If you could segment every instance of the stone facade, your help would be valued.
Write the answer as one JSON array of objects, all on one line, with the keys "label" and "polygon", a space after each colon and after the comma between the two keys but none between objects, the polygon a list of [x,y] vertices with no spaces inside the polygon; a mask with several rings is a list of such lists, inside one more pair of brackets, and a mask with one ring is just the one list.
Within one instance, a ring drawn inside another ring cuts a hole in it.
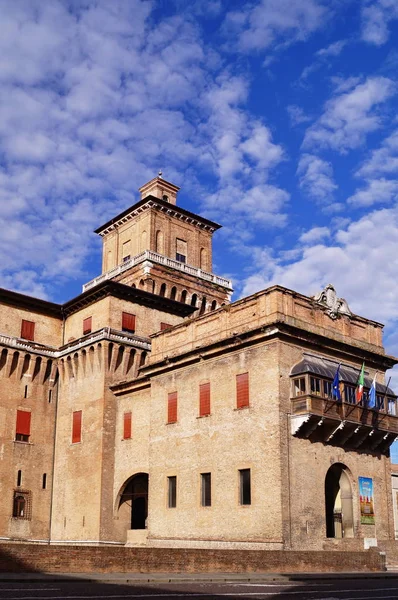
[{"label": "stone facade", "polygon": [[[359,549],[394,539],[389,447],[398,433],[395,394],[384,385],[384,374],[397,360],[386,355],[382,344],[382,324],[352,314],[331,286],[313,299],[277,285],[231,304],[231,282],[212,273],[211,237],[218,225],[176,206],[178,187],[158,177],[141,188],[140,202],[96,230],[103,238],[103,274],[84,286],[83,294],[60,306],[4,290],[0,291],[0,374],[3,392],[0,404],[0,539],[77,544],[112,544],[154,547],[279,550]],[[355,381],[365,362],[365,391],[377,371],[377,410],[354,399]],[[339,364],[341,368],[341,401],[333,397],[332,380]],[[372,482],[374,495],[365,498],[359,487],[360,477]]]}]

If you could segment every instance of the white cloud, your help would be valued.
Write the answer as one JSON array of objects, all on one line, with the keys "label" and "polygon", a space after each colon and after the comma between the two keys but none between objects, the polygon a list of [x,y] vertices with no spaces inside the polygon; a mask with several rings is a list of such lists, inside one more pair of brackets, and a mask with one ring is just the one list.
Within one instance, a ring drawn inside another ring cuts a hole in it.
[{"label": "white cloud", "polygon": [[311,121],[311,117],[307,116],[304,112],[302,108],[296,105],[288,105],[286,110],[287,110],[292,126],[294,126]]},{"label": "white cloud", "polygon": [[330,231],[328,227],[322,226],[324,227],[315,227],[303,233],[300,237],[300,241],[304,244],[312,244],[315,242],[324,241],[330,237]]},{"label": "white cloud", "polygon": [[306,39],[310,34],[324,25],[327,13],[327,4],[317,0],[262,0],[256,4],[248,4],[239,10],[229,12],[225,18],[224,29],[228,36],[237,36],[239,49],[244,52],[256,51],[265,49],[279,41],[289,44],[297,41]]},{"label": "white cloud", "polygon": [[367,182],[367,187],[356,191],[350,198],[346,201],[355,206],[360,206],[364,207],[379,203],[390,203],[393,201],[398,199],[398,180],[375,179]]},{"label": "white cloud", "polygon": [[365,161],[363,165],[358,170],[356,174],[357,176],[366,177],[370,177],[384,175],[391,175],[398,174],[398,130],[395,130],[384,140],[380,148],[373,150],[369,159]]},{"label": "white cloud", "polygon": [[316,52],[316,56],[320,57],[321,58],[326,58],[332,56],[336,56],[340,55],[340,54],[344,48],[346,46],[347,42],[346,40],[340,40],[333,43],[326,47],[321,49]]},{"label": "white cloud", "polygon": [[398,19],[398,5],[396,0],[365,0],[362,10],[362,39],[367,42],[376,45],[382,45],[389,39],[389,29],[388,27],[391,20]]},{"label": "white cloud", "polygon": [[324,113],[316,123],[307,130],[304,141],[304,147],[316,147],[331,148],[340,152],[344,153],[351,149],[359,147],[364,143],[367,134],[380,128],[382,123],[381,118],[377,111],[378,106],[389,99],[395,92],[395,86],[392,80],[384,77],[368,77],[364,83],[358,84],[350,91],[335,96],[326,103]]},{"label": "white cloud", "polygon": [[299,178],[299,186],[311,197],[321,201],[326,201],[331,199],[334,192],[337,188],[333,178],[333,169],[331,164],[324,160],[314,155],[308,154],[303,154],[300,158],[297,171]]}]

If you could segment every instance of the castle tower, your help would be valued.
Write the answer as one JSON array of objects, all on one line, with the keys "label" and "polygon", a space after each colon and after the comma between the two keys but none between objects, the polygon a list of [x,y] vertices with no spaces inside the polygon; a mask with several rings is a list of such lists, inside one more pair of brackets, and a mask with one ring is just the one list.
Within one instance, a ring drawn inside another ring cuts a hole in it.
[{"label": "castle tower", "polygon": [[212,273],[212,235],[220,225],[177,206],[178,187],[162,178],[160,174],[139,189],[141,200],[94,231],[103,238],[102,275],[83,286],[83,292],[105,280],[110,279],[197,307],[199,315],[229,302],[233,291],[230,281]]}]

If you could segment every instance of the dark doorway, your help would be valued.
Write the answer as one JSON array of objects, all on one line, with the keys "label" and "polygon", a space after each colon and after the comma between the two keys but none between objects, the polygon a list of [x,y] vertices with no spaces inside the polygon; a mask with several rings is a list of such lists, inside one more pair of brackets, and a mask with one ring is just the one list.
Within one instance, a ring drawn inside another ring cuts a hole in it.
[{"label": "dark doorway", "polygon": [[354,537],[352,491],[350,480],[347,472],[347,468],[341,463],[335,463],[329,469],[326,475],[325,482],[325,499],[326,521],[326,534],[328,538],[333,538]]},{"label": "dark doorway", "polygon": [[148,474],[144,473],[139,473],[131,478],[126,485],[120,500],[119,506],[130,506],[131,513],[131,517],[130,521],[131,525],[131,529],[145,529],[148,512]]}]

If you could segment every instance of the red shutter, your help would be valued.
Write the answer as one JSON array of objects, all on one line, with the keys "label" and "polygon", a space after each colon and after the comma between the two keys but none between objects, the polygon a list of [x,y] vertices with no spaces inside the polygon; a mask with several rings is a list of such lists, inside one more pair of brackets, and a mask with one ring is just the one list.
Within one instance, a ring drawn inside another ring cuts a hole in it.
[{"label": "red shutter", "polygon": [[237,404],[237,408],[249,407],[249,380],[248,373],[244,373],[236,376],[236,388]]},{"label": "red shutter", "polygon": [[173,327],[173,326],[167,323],[163,322],[161,322],[160,325],[161,331],[163,331],[172,327]]},{"label": "red shutter", "polygon": [[32,341],[34,340],[35,322],[28,321],[26,320],[22,320],[21,329],[21,338],[26,339]]},{"label": "red shutter", "polygon": [[77,443],[81,441],[81,437],[82,415],[82,411],[76,411],[74,412],[73,413],[72,434],[72,443]]},{"label": "red shutter", "polygon": [[124,428],[123,439],[130,439],[131,437],[131,432],[132,414],[131,412],[127,412],[125,413],[124,414]]},{"label": "red shutter", "polygon": [[91,332],[92,330],[92,318],[91,316],[86,318],[83,321],[83,335],[85,335]]},{"label": "red shutter", "polygon": [[135,333],[135,319],[136,319],[134,314],[123,312],[122,315],[122,329],[123,331],[127,331],[131,333]]},{"label": "red shutter", "polygon": [[16,433],[17,434],[25,435],[30,436],[31,413],[32,412],[17,410]]},{"label": "red shutter", "polygon": [[210,383],[206,383],[199,386],[200,397],[199,399],[200,403],[199,412],[200,416],[205,416],[210,414]]},{"label": "red shutter", "polygon": [[168,394],[168,423],[175,423],[177,420],[177,392],[173,392]]}]

